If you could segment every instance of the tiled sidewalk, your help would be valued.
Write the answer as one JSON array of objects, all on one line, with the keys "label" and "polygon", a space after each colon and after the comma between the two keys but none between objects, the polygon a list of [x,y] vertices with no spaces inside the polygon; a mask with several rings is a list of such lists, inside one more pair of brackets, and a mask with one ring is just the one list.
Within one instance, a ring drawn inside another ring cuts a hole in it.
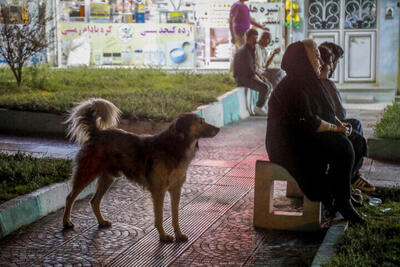
[{"label": "tiled sidewalk", "polygon": [[[244,266],[310,266],[314,254],[324,236],[323,232],[314,234],[261,230],[255,229],[252,224],[255,161],[265,156],[264,142],[266,123],[265,118],[252,118],[222,128],[216,138],[200,140],[200,149],[188,171],[187,180],[183,188],[180,209],[180,218],[182,229],[189,237],[189,241],[184,243],[161,244],[158,240],[158,236],[153,224],[152,206],[149,194],[124,180],[117,181],[102,201],[103,216],[113,221],[112,227],[107,229],[99,229],[87,199],[76,202],[73,211],[74,230],[62,231],[62,209],[15,233],[0,240],[0,266],[76,266]],[[16,151],[21,150],[40,155],[44,153],[49,156],[72,157],[79,147],[62,141],[7,137],[0,137],[0,150]],[[390,184],[400,183],[400,165],[388,164],[367,159],[362,170],[375,183]],[[352,114],[361,116],[364,126],[375,121],[380,112],[373,111],[352,111]],[[172,233],[169,198],[165,200],[164,226],[168,232]],[[366,129],[367,135],[371,131]]]}]

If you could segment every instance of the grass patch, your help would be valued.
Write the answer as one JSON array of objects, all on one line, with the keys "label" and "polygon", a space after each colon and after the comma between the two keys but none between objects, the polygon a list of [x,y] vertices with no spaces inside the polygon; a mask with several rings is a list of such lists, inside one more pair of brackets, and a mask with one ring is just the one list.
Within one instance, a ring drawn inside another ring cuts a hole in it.
[{"label": "grass patch", "polygon": [[15,197],[29,193],[42,187],[69,179],[72,169],[71,160],[46,158],[37,158],[21,153],[10,155],[4,153],[0,153],[0,204]]},{"label": "grass patch", "polygon": [[168,74],[158,69],[125,69],[121,68],[103,69],[85,68],[85,67],[61,69],[53,69],[45,66],[29,67],[24,69],[22,86],[18,88],[10,70],[6,68],[0,68],[0,107],[16,110],[48,112],[53,113],[63,113],[69,110],[78,102],[94,97],[99,97],[109,100],[121,109],[124,115],[133,119],[144,119],[158,121],[171,121],[177,114],[194,110],[199,106],[215,101],[217,97],[237,86],[230,74],[195,74],[187,72],[178,72],[174,74]]},{"label": "grass patch", "polygon": [[400,137],[400,103],[395,102],[391,105],[386,107],[382,115],[382,117],[378,122],[375,127],[375,134],[377,137],[384,138],[399,139]]},{"label": "grass patch", "polygon": [[[341,241],[337,244],[335,256],[325,266],[331,267],[336,266],[352,266],[400,266],[400,187],[395,188],[378,188],[375,194],[383,200],[383,204],[378,207],[374,207],[366,205],[359,210],[368,215],[368,222],[365,226],[349,227]],[[389,211],[383,212],[384,209],[390,209]]]}]

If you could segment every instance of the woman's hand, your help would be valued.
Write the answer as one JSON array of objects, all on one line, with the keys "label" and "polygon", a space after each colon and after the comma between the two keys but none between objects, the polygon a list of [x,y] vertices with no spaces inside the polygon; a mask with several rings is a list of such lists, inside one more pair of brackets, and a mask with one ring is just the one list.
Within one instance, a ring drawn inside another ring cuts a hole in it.
[{"label": "woman's hand", "polygon": [[341,132],[347,136],[349,136],[351,133],[351,124],[350,127],[346,124],[348,123],[338,123],[338,125],[333,124],[322,120],[320,125],[317,130],[317,132],[332,131],[337,132]]},{"label": "woman's hand", "polygon": [[346,136],[350,135],[348,133],[348,129],[344,124],[340,124],[336,126],[336,130],[337,132],[341,132],[345,134]]}]

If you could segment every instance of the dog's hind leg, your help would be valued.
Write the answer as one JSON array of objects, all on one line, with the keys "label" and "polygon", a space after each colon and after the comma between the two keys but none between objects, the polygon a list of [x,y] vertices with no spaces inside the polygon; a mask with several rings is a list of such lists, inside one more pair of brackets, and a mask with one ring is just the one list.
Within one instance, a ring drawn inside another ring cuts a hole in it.
[{"label": "dog's hind leg", "polygon": [[73,228],[74,226],[71,220],[70,219],[70,215],[73,204],[76,198],[83,189],[88,185],[96,178],[95,174],[88,171],[88,169],[84,168],[79,168],[74,171],[72,181],[72,189],[66,199],[66,203],[64,212],[63,221],[64,228]]},{"label": "dog's hind leg", "polygon": [[181,186],[183,185],[179,185],[169,189],[170,196],[171,198],[172,218],[172,224],[174,229],[175,237],[177,241],[187,241],[188,239],[186,235],[182,234],[179,224],[179,205],[181,193]]},{"label": "dog's hind leg", "polygon": [[103,175],[98,178],[97,185],[97,189],[95,194],[91,200],[91,205],[94,213],[98,221],[100,227],[108,227],[112,225],[111,221],[105,220],[102,215],[100,209],[100,203],[102,198],[112,183],[114,179],[110,176],[106,175]]},{"label": "dog's hind leg", "polygon": [[173,236],[166,234],[163,228],[163,207],[166,190],[164,188],[160,187],[155,190],[153,188],[151,192],[153,202],[154,214],[155,218],[154,219],[156,229],[158,230],[160,241],[167,242],[172,242],[173,240]]}]

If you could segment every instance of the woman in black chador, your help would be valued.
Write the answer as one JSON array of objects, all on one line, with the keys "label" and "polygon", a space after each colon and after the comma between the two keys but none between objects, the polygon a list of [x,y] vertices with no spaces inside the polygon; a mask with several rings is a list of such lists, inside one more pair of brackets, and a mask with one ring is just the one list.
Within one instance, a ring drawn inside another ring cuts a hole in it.
[{"label": "woman in black chador", "polygon": [[295,178],[303,192],[311,201],[322,201],[331,212],[339,211],[344,217],[354,223],[365,221],[354,208],[351,201],[351,194],[350,181],[359,165],[361,159],[354,150],[348,136],[352,134],[353,138],[357,138],[357,133],[352,133],[350,129],[335,119],[334,104],[327,91],[318,78],[321,69],[319,53],[315,42],[308,39],[301,42],[297,42],[290,45],[283,56],[281,67],[287,74],[272,93],[268,105],[268,111],[266,145],[270,160],[286,168]]}]

